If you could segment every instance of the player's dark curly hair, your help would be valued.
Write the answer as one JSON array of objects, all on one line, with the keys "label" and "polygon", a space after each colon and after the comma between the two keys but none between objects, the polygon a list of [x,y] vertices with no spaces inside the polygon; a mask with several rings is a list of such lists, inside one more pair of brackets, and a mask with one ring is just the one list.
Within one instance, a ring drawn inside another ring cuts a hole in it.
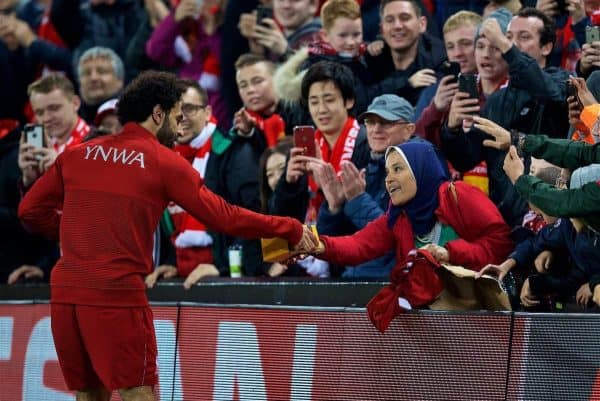
[{"label": "player's dark curly hair", "polygon": [[118,102],[117,109],[117,113],[122,124],[129,122],[144,122],[152,113],[154,106],[159,105],[165,113],[169,112],[180,99],[182,94],[186,89],[176,75],[167,72],[149,71],[145,71],[132,81],[124,90]]}]

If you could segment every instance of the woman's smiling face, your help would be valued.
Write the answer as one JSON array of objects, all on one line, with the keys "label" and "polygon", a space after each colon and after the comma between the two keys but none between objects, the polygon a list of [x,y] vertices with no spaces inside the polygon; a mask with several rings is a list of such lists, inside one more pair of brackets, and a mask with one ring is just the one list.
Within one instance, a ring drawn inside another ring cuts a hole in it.
[{"label": "woman's smiling face", "polygon": [[386,187],[393,205],[398,206],[404,205],[414,198],[417,192],[417,187],[415,179],[411,169],[402,155],[397,151],[391,151],[387,157],[385,166],[386,170],[386,179],[385,181]]}]

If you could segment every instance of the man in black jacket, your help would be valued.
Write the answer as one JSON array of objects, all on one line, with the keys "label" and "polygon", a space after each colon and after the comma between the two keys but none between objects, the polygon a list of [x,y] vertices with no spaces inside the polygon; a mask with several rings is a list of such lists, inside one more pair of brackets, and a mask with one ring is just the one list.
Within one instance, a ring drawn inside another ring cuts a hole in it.
[{"label": "man in black jacket", "polygon": [[390,77],[402,78],[403,82],[395,93],[408,100],[414,106],[422,89],[435,83],[436,77],[433,69],[443,61],[446,57],[444,45],[442,41],[426,33],[427,21],[417,1],[413,0],[383,0],[380,7],[381,31],[385,44],[381,54],[374,57],[367,55],[366,62],[374,78],[383,79]]},{"label": "man in black jacket", "polygon": [[[541,12],[535,9],[528,8],[520,11],[511,21],[507,35],[503,35],[495,19],[488,19],[482,24],[479,34],[485,36],[494,46],[498,47],[509,66],[509,84],[491,95],[487,100],[481,115],[512,131],[527,134],[545,133],[554,137],[566,137],[568,130],[568,109],[566,101],[566,82],[569,72],[555,67],[547,67],[547,58],[551,52],[555,36],[553,22]],[[445,126],[442,131],[442,148],[445,154],[454,167],[461,171],[468,171],[482,161],[486,161],[489,180],[490,196],[499,209],[507,223],[512,227],[519,226],[527,207],[526,203],[517,193],[503,170],[504,152],[483,145],[483,141],[491,138],[477,129],[472,129],[466,134],[461,127],[451,127]],[[465,114],[460,118],[469,119],[469,115]]]}]

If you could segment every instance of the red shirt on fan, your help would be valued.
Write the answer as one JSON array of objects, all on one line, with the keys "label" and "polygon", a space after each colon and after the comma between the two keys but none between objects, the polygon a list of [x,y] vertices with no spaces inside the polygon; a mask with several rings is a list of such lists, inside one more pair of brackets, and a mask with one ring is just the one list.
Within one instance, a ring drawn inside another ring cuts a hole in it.
[{"label": "red shirt on fan", "polygon": [[261,215],[229,204],[206,188],[200,176],[186,160],[160,144],[154,135],[136,123],[127,123],[120,134],[100,137],[75,147],[60,155],[53,166],[34,184],[19,206],[19,217],[29,230],[54,238],[60,237],[62,255],[52,271],[51,282],[51,302],[73,304],[105,306],[147,306],[144,277],[152,271],[152,258],[153,232],[164,209],[171,199],[209,228],[234,236],[250,238],[265,237],[279,237],[287,239],[291,244],[298,244],[302,235],[302,224],[292,218]]}]

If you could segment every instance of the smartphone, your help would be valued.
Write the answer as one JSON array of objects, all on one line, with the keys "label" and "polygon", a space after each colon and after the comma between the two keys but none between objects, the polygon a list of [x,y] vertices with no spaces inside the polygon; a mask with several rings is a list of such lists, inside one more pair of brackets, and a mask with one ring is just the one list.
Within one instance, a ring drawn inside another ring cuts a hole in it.
[{"label": "smartphone", "polygon": [[557,10],[560,16],[561,15],[568,14],[567,1],[565,0],[555,0],[555,1],[557,5]]},{"label": "smartphone", "polygon": [[576,87],[569,81],[567,79],[566,84],[566,94],[567,98],[571,97],[572,96],[577,100],[578,106],[581,110],[583,110],[583,106],[578,96],[578,91]]},{"label": "smartphone", "polygon": [[45,147],[45,143],[44,132],[43,126],[39,124],[29,124],[24,127],[26,142],[32,145],[37,148],[41,148]]},{"label": "smartphone", "polygon": [[460,64],[457,62],[452,62],[445,60],[437,67],[438,77],[440,79],[450,75],[454,77],[453,81],[454,79],[455,81],[460,73]]},{"label": "smartphone", "polygon": [[273,9],[265,6],[260,5],[255,9],[257,10],[256,17],[256,23],[260,25],[266,26],[266,24],[262,21],[267,18],[272,19],[273,19]]},{"label": "smartphone", "polygon": [[586,43],[590,43],[598,41],[600,41],[600,27],[598,26],[586,26]]},{"label": "smartphone", "polygon": [[296,126],[293,130],[294,146],[296,147],[303,148],[303,156],[316,157],[315,132],[315,128],[312,126]]},{"label": "smartphone", "polygon": [[464,92],[469,94],[469,98],[479,99],[479,96],[477,82],[477,78],[475,74],[464,74],[460,73],[458,76],[458,84],[460,92]]}]

